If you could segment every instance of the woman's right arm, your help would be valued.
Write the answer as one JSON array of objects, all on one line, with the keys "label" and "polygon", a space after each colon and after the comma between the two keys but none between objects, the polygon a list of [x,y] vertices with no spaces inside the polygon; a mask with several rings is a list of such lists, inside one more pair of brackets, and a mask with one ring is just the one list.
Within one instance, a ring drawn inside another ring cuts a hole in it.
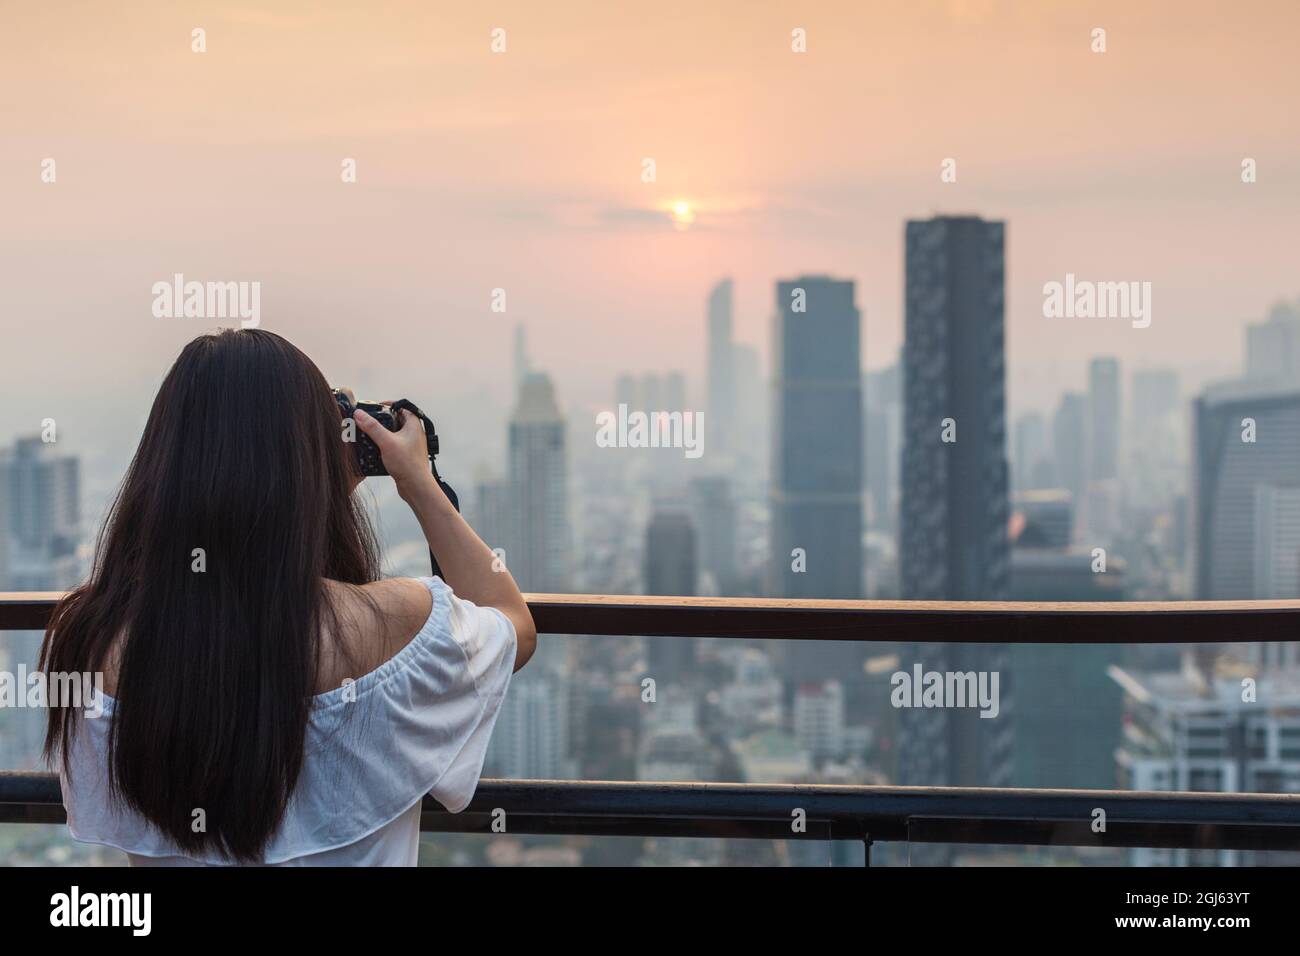
[{"label": "woman's right arm", "polygon": [[535,624],[525,601],[510,573],[452,505],[430,471],[423,423],[404,409],[402,429],[392,433],[359,408],[353,413],[357,426],[375,442],[400,495],[413,510],[431,549],[436,555],[444,579],[457,595],[478,605],[497,609],[511,621],[517,637],[515,671],[523,666],[535,651],[537,639]]}]

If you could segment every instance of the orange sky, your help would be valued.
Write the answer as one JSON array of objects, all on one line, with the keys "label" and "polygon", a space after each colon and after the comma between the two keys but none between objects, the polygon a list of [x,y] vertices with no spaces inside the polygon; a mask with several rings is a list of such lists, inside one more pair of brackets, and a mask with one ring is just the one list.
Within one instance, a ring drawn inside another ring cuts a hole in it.
[{"label": "orange sky", "polygon": [[[1007,220],[1009,383],[1019,407],[1053,400],[1061,384],[1080,383],[1088,355],[1118,353],[1128,366],[1174,365],[1193,377],[1234,371],[1242,329],[1278,297],[1299,294],[1300,161],[1295,46],[1300,6],[1292,2],[864,2],[248,3],[53,3],[8,5],[0,38],[0,276],[7,439],[55,403],[90,423],[87,396],[103,392],[94,413],[138,417],[170,358],[203,322],[153,318],[150,285],[169,276],[262,282],[263,324],[300,343],[335,381],[398,383],[395,392],[448,396],[479,387],[508,400],[509,339],[516,320],[529,327],[535,362],[554,373],[567,406],[605,399],[619,370],[683,368],[699,388],[705,293],[719,276],[736,277],[738,335],[766,349],[774,279],[812,270],[855,279],[865,319],[864,364],[889,363],[901,342],[902,220],[935,212],[974,212]],[[1041,285],[1064,276],[1153,282],[1152,328],[1042,319]],[[676,199],[693,203],[692,227],[675,230],[662,209]],[[1240,161],[1256,158],[1260,181],[1241,184]],[[488,310],[494,287],[508,291],[507,315]],[[340,182],[342,158],[358,160],[358,183]],[[507,53],[490,53],[490,30],[506,28]],[[958,182],[939,182],[943,158],[957,159]],[[1091,53],[1089,32],[1107,29],[1107,53]],[[190,52],[192,28],[207,30],[207,53]],[[790,52],[793,28],[807,30],[808,53]],[[57,183],[39,181],[43,158],[57,160]],[[655,158],[658,182],[640,182],[642,158]]]}]

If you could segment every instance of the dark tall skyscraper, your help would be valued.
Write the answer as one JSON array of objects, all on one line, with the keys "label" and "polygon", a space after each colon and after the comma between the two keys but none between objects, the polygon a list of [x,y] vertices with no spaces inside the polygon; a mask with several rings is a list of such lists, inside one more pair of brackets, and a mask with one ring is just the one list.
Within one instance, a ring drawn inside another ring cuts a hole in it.
[{"label": "dark tall skyscraper", "polygon": [[854,283],[812,276],[778,283],[774,385],[774,422],[772,566],[775,596],[788,597],[858,598],[862,591],[863,462],[860,351],[860,314],[854,303]]},{"label": "dark tall skyscraper", "polygon": [[[1004,281],[1004,224],[972,217],[941,217],[906,223],[904,418],[900,559],[900,583],[905,600],[1001,600],[1009,597],[1008,474],[1005,444]],[[909,645],[903,657],[904,671],[920,662],[926,671],[995,672],[999,674],[1000,702],[997,718],[981,719],[974,708],[905,709],[900,712],[901,742],[898,773],[905,785],[1009,785],[1013,769],[1009,670],[1006,646],[935,644]]]},{"label": "dark tall skyscraper", "polygon": [[[645,590],[649,595],[692,596],[696,594],[698,573],[697,538],[695,529],[688,514],[678,510],[656,510],[647,526],[643,559]],[[647,639],[650,674],[658,680],[681,678],[687,674],[694,659],[694,641],[682,638],[659,637]]]},{"label": "dark tall skyscraper", "polygon": [[902,496],[901,586],[906,599],[995,600],[1006,598],[1008,583],[1008,472],[1005,433],[1004,294],[1003,224],[970,217],[909,221],[906,228],[906,304],[904,360],[904,434]]},{"label": "dark tall skyscraper", "polygon": [[[860,314],[855,304],[854,283],[825,277],[807,276],[777,283],[774,337],[771,571],[772,595],[783,597],[860,598],[863,590],[863,414],[860,350]],[[847,666],[859,672],[863,651],[851,644],[785,645],[780,659],[785,678],[795,682],[840,675]]]},{"label": "dark tall skyscraper", "polygon": [[651,595],[692,596],[697,592],[697,546],[695,529],[688,514],[678,510],[656,510],[647,526],[644,556],[644,573],[646,593]]}]

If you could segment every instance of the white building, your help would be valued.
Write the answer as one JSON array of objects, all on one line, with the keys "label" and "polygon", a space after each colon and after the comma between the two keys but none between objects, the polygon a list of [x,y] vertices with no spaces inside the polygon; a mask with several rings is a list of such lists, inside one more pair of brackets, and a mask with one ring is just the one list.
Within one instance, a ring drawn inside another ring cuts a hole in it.
[{"label": "white building", "polygon": [[793,703],[793,720],[795,737],[801,748],[815,760],[837,759],[845,755],[846,745],[844,691],[839,681],[801,684],[796,690]]},{"label": "white building", "polygon": [[[1300,793],[1300,670],[1273,671],[1254,678],[1253,692],[1241,674],[1208,676],[1187,666],[1181,672],[1135,673],[1112,667],[1108,673],[1125,690],[1123,735],[1117,753],[1121,780],[1133,791],[1171,791]],[[1241,865],[1259,861],[1267,855],[1228,850],[1159,849],[1141,848],[1130,851],[1132,865]]]}]

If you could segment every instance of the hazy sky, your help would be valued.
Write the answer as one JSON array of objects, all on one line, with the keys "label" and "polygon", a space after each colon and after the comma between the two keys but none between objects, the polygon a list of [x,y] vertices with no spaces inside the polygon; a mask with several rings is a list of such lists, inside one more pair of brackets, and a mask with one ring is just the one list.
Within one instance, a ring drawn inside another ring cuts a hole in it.
[{"label": "hazy sky", "polygon": [[[75,3],[5,4],[0,42],[0,322],[0,366],[7,410],[0,441],[56,412],[73,434],[139,421],[165,367],[185,341],[214,322],[153,318],[151,285],[181,271],[188,279],[260,281],[263,327],[284,333],[315,357],[330,378],[432,401],[477,392],[508,405],[511,327],[526,323],[535,363],[555,374],[562,403],[571,408],[606,398],[619,370],[683,368],[701,395],[704,297],[719,276],[736,278],[738,336],[766,350],[774,280],[808,271],[856,279],[868,368],[890,363],[900,345],[903,219],[939,212],[971,212],[1007,220],[1009,382],[1014,406],[1046,405],[1063,385],[1081,384],[1088,355],[1117,353],[1127,367],[1173,365],[1194,379],[1236,371],[1243,328],[1279,297],[1300,294],[1300,111],[1296,43],[1300,6],[1291,2],[788,2],[321,3]],[[1071,272],[1083,278],[1152,282],[1153,325],[1042,318],[1042,284]],[[695,222],[676,229],[666,209],[689,202]],[[507,289],[507,314],[489,311],[491,289]],[[1257,160],[1258,183],[1241,183],[1242,158]],[[1107,30],[1105,54],[1090,52],[1092,28]],[[506,29],[506,53],[490,52],[492,28]],[[807,53],[791,52],[792,29],[807,30]],[[358,182],[341,182],[343,158],[357,160]],[[940,163],[956,159],[957,183],[940,182]],[[207,53],[191,52],[193,28],[206,30]],[[57,182],[41,182],[43,159],[56,160]],[[640,181],[645,157],[656,160],[657,182]]]}]

